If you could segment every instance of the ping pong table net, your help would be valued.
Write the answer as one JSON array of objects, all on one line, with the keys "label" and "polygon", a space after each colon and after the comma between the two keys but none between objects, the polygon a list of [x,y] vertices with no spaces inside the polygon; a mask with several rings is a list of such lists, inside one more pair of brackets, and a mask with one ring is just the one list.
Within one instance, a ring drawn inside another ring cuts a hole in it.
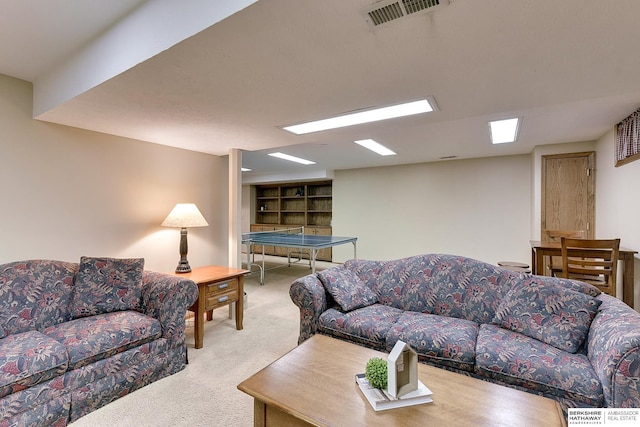
[{"label": "ping pong table net", "polygon": [[272,234],[277,235],[288,234],[293,235],[300,234],[304,234],[304,226],[300,226],[296,227],[288,228],[284,229],[270,230],[266,231],[254,232],[249,233],[249,235],[268,235]]}]

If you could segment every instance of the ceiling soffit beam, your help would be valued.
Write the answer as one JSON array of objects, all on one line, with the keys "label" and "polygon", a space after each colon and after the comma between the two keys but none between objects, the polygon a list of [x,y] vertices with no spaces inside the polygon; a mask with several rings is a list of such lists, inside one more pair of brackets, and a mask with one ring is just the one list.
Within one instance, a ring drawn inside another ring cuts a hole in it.
[{"label": "ceiling soffit beam", "polygon": [[258,0],[238,0],[231,2],[227,0],[190,0],[187,8],[182,0],[147,1],[129,15],[118,22],[109,30],[64,62],[45,75],[37,77],[34,83],[33,118],[46,120],[46,113],[61,104],[91,89],[226,18],[256,2]]}]

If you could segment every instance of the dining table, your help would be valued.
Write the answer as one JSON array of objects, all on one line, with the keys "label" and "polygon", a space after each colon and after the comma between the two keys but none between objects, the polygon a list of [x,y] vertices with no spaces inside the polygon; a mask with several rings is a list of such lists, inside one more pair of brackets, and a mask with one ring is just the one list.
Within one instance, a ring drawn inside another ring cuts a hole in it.
[{"label": "dining table", "polygon": [[[619,247],[619,260],[622,261],[622,293],[621,298],[624,303],[634,308],[634,257],[638,252],[629,248]],[[541,275],[547,275],[544,262],[545,257],[561,256],[561,242],[547,242],[535,240],[531,240],[532,274]]]}]

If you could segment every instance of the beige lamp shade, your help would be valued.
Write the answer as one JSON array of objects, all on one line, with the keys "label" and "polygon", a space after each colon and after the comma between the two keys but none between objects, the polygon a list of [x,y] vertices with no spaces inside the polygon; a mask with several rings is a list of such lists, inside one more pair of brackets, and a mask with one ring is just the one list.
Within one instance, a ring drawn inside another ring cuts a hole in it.
[{"label": "beige lamp shade", "polygon": [[188,248],[187,233],[187,227],[201,227],[208,226],[207,222],[200,212],[195,204],[191,203],[177,204],[162,223],[160,226],[181,228],[180,235],[180,261],[176,269],[176,273],[187,273],[192,271],[187,259]]},{"label": "beige lamp shade", "polygon": [[176,205],[162,223],[161,226],[182,228],[199,227],[209,226],[207,222],[200,212],[195,204],[191,203],[182,203]]}]

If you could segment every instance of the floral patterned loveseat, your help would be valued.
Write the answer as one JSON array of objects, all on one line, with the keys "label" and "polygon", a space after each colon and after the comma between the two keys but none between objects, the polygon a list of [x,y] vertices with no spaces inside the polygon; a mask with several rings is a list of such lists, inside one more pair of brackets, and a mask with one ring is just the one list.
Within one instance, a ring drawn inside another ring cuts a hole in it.
[{"label": "floral patterned loveseat", "polygon": [[566,407],[640,407],[640,314],[618,300],[585,283],[571,280],[515,273],[477,260],[454,255],[427,254],[391,261],[348,260],[345,264],[297,279],[290,287],[290,297],[300,310],[300,343],[317,332],[388,352],[399,339],[417,351],[422,362],[554,399]]},{"label": "floral patterned loveseat", "polygon": [[30,260],[0,265],[0,426],[63,426],[112,401],[152,382],[181,370],[185,367],[187,352],[185,340],[185,312],[197,298],[197,284],[177,277],[143,270],[144,259],[82,258],[79,263],[47,260]]}]

